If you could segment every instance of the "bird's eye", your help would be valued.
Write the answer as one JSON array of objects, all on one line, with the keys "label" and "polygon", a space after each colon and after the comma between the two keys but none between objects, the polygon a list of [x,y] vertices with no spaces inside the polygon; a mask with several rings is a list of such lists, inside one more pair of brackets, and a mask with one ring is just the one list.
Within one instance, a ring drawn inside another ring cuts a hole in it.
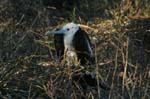
[{"label": "bird's eye", "polygon": [[68,31],[71,29],[67,28],[67,32]]}]

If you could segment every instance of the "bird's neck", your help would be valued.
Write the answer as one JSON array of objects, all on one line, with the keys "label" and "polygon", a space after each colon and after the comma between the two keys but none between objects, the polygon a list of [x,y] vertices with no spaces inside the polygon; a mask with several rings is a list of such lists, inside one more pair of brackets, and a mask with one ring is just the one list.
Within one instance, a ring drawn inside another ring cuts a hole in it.
[{"label": "bird's neck", "polygon": [[68,35],[64,35],[64,43],[65,49],[69,50],[70,52],[73,48],[74,50],[73,44],[73,40],[74,34],[70,35],[72,34]]}]

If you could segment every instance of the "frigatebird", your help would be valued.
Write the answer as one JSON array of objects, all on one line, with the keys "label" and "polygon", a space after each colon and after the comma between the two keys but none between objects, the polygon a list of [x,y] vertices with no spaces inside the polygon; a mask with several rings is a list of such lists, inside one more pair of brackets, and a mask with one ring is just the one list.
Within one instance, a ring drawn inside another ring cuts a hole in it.
[{"label": "frigatebird", "polygon": [[[54,34],[54,38],[56,50],[60,56],[61,55],[65,54],[68,55],[67,53],[69,52],[74,53],[75,51],[77,58],[80,62],[80,66],[81,65],[85,67],[88,65],[95,65],[95,59],[94,50],[88,35],[85,31],[81,29],[82,25],[73,23],[67,23],[62,29],[54,31],[49,31],[45,34],[47,35]],[[84,71],[83,73],[75,75],[71,78],[75,81],[78,81],[83,88],[86,89],[87,87],[87,85],[92,86],[97,86],[97,81],[96,77],[94,77],[90,74],[86,74]],[[101,87],[105,89],[109,89],[106,85],[102,85],[100,82],[100,87]],[[75,54],[74,54],[73,54],[70,56],[75,55]]]},{"label": "frigatebird", "polygon": [[51,34],[55,34],[54,37],[55,42],[55,46],[56,50],[61,57],[64,54],[68,55],[66,54],[69,52],[76,52],[78,60],[79,60],[81,65],[84,65],[88,63],[89,64],[94,64],[95,62],[95,60],[93,48],[90,40],[87,33],[83,30],[82,30],[80,26],[81,26],[80,24],[70,23],[66,24],[62,29],[55,31],[49,31],[46,33],[47,35]]}]

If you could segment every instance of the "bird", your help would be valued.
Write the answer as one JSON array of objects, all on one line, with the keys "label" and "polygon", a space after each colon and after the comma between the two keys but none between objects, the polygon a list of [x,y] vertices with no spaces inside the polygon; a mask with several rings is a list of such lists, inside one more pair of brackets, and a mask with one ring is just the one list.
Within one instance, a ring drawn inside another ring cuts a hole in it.
[{"label": "bird", "polygon": [[[62,56],[64,55],[63,59],[64,58],[68,56],[71,57],[77,57],[77,60],[79,60],[80,64],[86,68],[87,65],[92,65],[94,68],[95,62],[94,47],[93,47],[90,39],[87,32],[86,32],[81,28],[85,26],[84,25],[73,23],[67,23],[63,28],[55,31],[48,31],[47,30],[46,35],[49,35],[54,34],[54,37],[55,47],[58,55]],[[92,73],[86,73],[85,70],[80,73],[74,74],[72,77],[73,82],[78,83],[80,84],[82,88],[86,90],[88,85],[94,87],[98,85],[97,82],[96,76],[93,76]],[[104,89],[109,89],[108,85],[107,87],[102,81],[99,86]]]},{"label": "bird", "polygon": [[81,26],[84,26],[82,25],[73,23],[69,23],[65,25],[62,29],[55,31],[49,31],[45,34],[47,35],[54,34],[55,47],[58,55],[60,56],[64,55],[69,54],[69,55],[75,52],[77,54],[75,55],[74,53],[75,57],[76,55],[79,61],[80,61],[80,65],[93,64],[95,63],[95,58],[92,44],[87,33],[83,30],[82,31]]}]

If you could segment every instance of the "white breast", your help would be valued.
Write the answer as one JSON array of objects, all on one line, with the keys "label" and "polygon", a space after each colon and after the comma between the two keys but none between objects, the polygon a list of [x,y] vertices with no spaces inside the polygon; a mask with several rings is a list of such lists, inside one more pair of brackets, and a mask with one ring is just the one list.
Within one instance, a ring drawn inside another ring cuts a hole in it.
[{"label": "white breast", "polygon": [[66,56],[67,65],[70,66],[75,65],[79,65],[79,61],[78,61],[76,52],[74,51],[67,51]]},{"label": "white breast", "polygon": [[69,50],[73,49],[73,38],[74,34],[68,34],[70,35],[65,35],[64,38],[64,43],[65,49]]}]

